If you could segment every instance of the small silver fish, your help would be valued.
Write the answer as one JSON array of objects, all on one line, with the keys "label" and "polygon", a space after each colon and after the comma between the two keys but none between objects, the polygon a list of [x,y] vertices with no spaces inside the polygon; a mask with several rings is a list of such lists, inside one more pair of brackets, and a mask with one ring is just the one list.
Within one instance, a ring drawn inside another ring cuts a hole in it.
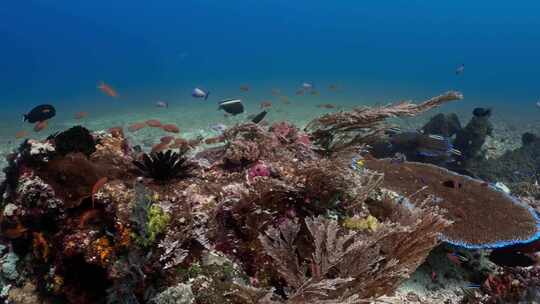
[{"label": "small silver fish", "polygon": [[204,90],[197,87],[198,88],[194,88],[192,92],[192,97],[197,98],[204,98],[204,100],[207,100],[208,96],[209,96],[210,92]]},{"label": "small silver fish", "polygon": [[224,132],[227,128],[224,124],[219,123],[217,124],[211,125],[209,126],[211,130],[216,131],[214,132],[220,133],[220,134]]},{"label": "small silver fish", "polygon": [[481,285],[472,283],[470,284],[469,284],[462,288],[469,289],[477,289],[481,288]]},{"label": "small silver fish", "polygon": [[305,82],[302,84],[302,88],[305,90],[309,90],[313,89],[313,84],[309,82]]},{"label": "small silver fish", "polygon": [[168,102],[162,101],[157,101],[155,105],[157,106],[155,107],[164,108],[168,108]]},{"label": "small silver fish", "polygon": [[538,101],[537,103],[536,101],[536,105],[539,109],[540,107],[540,101]]},{"label": "small silver fish", "polygon": [[460,75],[464,73],[464,68],[465,70],[464,64],[461,64],[456,70],[456,75]]},{"label": "small silver fish", "polygon": [[428,136],[433,139],[442,141],[445,140],[443,136],[431,134],[429,135]]}]

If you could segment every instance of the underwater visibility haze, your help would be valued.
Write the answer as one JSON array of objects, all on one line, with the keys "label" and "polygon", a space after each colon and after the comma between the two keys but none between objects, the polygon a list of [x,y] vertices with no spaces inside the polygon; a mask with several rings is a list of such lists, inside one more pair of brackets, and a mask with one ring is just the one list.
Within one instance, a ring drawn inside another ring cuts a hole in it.
[{"label": "underwater visibility haze", "polygon": [[359,1],[215,0],[107,1],[28,0],[5,3],[0,7],[0,107],[0,208],[0,303],[379,303],[540,303],[540,82],[540,1]]}]

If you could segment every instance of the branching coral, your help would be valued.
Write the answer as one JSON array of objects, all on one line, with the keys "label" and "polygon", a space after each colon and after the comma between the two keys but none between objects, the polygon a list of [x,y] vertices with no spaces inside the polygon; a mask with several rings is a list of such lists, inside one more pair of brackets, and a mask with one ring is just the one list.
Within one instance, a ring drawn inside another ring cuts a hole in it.
[{"label": "branching coral", "polygon": [[328,152],[337,151],[342,150],[353,145],[364,144],[368,144],[380,137],[387,128],[384,124],[384,120],[388,118],[414,116],[451,101],[463,99],[463,95],[458,92],[448,92],[444,94],[430,99],[419,104],[414,104],[410,102],[403,102],[391,105],[375,108],[358,108],[348,112],[340,112],[328,114],[313,120],[307,125],[305,129],[311,136],[315,143]]},{"label": "branching coral", "polygon": [[146,176],[154,179],[158,181],[164,181],[176,178],[183,178],[191,176],[192,171],[194,168],[194,164],[189,161],[185,155],[188,149],[181,149],[179,153],[169,150],[165,152],[159,152],[149,155],[144,153],[142,161],[133,161],[133,164]]}]

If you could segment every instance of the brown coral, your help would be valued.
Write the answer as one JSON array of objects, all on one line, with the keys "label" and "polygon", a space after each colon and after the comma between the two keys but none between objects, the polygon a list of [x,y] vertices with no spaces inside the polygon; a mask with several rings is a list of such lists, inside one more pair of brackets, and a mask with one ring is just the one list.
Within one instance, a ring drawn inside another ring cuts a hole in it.
[{"label": "brown coral", "polygon": [[[437,244],[437,234],[449,224],[433,209],[423,209],[417,208],[404,212],[398,222],[387,221],[375,232],[367,233],[347,231],[340,227],[337,222],[319,217],[305,219],[305,226],[312,243],[309,251],[299,246],[300,235],[302,230],[301,223],[288,221],[280,225],[279,229],[270,228],[260,238],[264,248],[273,261],[277,271],[292,289],[288,294],[286,303],[318,303],[324,301],[335,301],[335,303],[348,303],[360,299],[370,299],[387,293],[393,290],[423,262],[432,248]],[[303,266],[306,262],[309,266],[308,270]]]},{"label": "brown coral", "polygon": [[89,160],[80,152],[75,154],[69,154],[64,157],[52,160],[41,170],[38,170],[38,175],[53,188],[57,196],[61,198],[65,201],[66,207],[78,206],[84,198],[89,198],[91,194],[91,190],[94,185],[104,174],[94,163]]},{"label": "brown coral", "polygon": [[452,243],[470,247],[497,247],[534,238],[538,232],[537,219],[528,207],[482,181],[459,175],[442,168],[428,164],[408,162],[398,163],[389,159],[381,160],[371,159],[365,162],[367,168],[384,173],[383,187],[395,191],[413,201],[422,201],[429,196],[436,196],[440,199],[436,203],[436,205],[449,211],[447,217],[455,223],[444,232],[444,239]]}]

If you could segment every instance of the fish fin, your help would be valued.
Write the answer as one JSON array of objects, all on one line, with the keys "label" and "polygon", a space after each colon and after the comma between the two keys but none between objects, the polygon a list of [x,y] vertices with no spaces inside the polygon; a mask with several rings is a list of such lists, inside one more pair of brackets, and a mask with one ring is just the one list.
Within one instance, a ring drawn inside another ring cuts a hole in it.
[{"label": "fish fin", "polygon": [[26,122],[28,119],[28,115],[27,114],[23,114],[23,122]]},{"label": "fish fin", "polygon": [[445,141],[445,138],[440,135],[431,134],[427,136],[430,137],[432,139],[441,141]]},{"label": "fish fin", "polygon": [[417,155],[427,157],[439,157],[440,155],[441,154],[436,152],[436,151],[428,149],[418,149],[417,151]]},{"label": "fish fin", "polygon": [[454,148],[452,148],[451,150],[450,148],[450,153],[457,156],[462,156],[462,152],[461,151]]},{"label": "fish fin", "polygon": [[210,93],[209,91],[207,92],[206,92],[204,100],[207,100]]},{"label": "fish fin", "polygon": [[403,132],[399,127],[395,126],[392,127],[386,130],[386,132],[389,136],[393,136],[399,134]]}]

